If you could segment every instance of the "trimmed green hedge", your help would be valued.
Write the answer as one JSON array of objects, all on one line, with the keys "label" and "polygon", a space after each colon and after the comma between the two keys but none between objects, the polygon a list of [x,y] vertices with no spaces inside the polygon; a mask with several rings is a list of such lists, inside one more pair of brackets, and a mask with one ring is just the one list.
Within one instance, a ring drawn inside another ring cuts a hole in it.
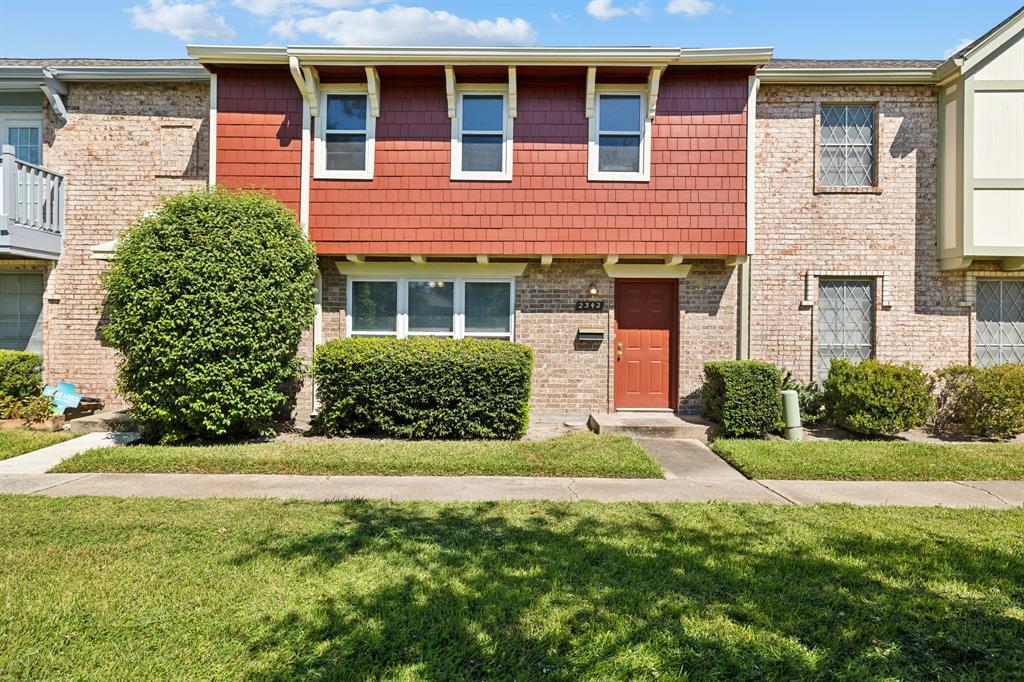
[{"label": "trimmed green hedge", "polygon": [[871,359],[855,364],[845,359],[832,360],[824,386],[827,416],[836,424],[853,432],[869,435],[893,435],[902,431],[924,425],[935,409],[935,400],[931,393],[928,375],[918,367],[911,364],[887,364]]},{"label": "trimmed green hedge", "polygon": [[936,373],[936,379],[941,387],[939,391],[939,409],[933,423],[938,430],[958,431],[967,435],[990,438],[1011,438],[1024,432],[1024,365],[1014,364],[1006,364],[982,368],[957,365],[946,368]]},{"label": "trimmed green hedge", "polygon": [[401,438],[426,439],[518,439],[525,433],[528,423],[528,406],[533,361],[532,350],[526,345],[496,340],[417,338],[400,340],[392,338],[347,338],[324,343],[315,352],[313,370],[320,407],[314,425],[317,431],[331,435],[373,434]]},{"label": "trimmed green hedge", "polygon": [[753,360],[706,362],[704,369],[703,399],[705,416],[721,424],[726,434],[732,436],[761,436],[782,428],[781,372],[778,367],[768,362]]},{"label": "trimmed green hedge", "polygon": [[7,350],[0,350],[0,395],[22,400],[40,395],[42,388],[42,358],[35,353]]},{"label": "trimmed green hedge", "polygon": [[103,338],[123,354],[118,376],[118,390],[132,405],[132,416],[149,439],[171,442],[196,439],[242,438],[272,433],[273,420],[285,417],[303,367],[296,353],[302,332],[313,323],[316,268],[315,248],[304,236],[294,213],[272,197],[256,192],[231,192],[221,189],[197,191],[168,198],[155,213],[143,218],[119,239],[112,268],[106,273],[108,323],[103,329]]}]

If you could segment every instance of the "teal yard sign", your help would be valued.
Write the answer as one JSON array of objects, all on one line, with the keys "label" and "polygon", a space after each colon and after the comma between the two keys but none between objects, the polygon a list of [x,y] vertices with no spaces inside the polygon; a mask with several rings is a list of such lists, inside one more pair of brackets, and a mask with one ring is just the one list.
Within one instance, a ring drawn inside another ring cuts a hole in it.
[{"label": "teal yard sign", "polygon": [[46,386],[43,390],[43,395],[49,396],[54,404],[54,413],[62,416],[68,407],[74,408],[79,406],[82,398],[82,394],[78,393],[74,384],[64,381],[60,381],[56,387]]}]

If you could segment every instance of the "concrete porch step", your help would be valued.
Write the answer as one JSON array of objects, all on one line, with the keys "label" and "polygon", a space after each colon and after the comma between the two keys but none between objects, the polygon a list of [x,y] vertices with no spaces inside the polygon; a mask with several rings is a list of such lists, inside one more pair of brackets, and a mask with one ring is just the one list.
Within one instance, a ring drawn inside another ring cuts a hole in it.
[{"label": "concrete porch step", "polygon": [[111,411],[101,412],[69,420],[66,424],[69,431],[81,433],[112,432],[135,430],[127,411],[121,410]]},{"label": "concrete porch step", "polygon": [[718,426],[697,416],[687,415],[681,416],[667,412],[618,412],[614,413],[591,414],[588,421],[588,427],[597,434],[624,435],[634,437],[694,439],[707,443],[710,435],[713,435]]}]

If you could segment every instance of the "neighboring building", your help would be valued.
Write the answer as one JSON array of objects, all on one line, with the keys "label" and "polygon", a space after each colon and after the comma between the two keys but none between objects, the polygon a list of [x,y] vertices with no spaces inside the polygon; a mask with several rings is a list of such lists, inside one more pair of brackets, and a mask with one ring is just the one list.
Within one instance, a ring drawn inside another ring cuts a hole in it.
[{"label": "neighboring building", "polygon": [[[206,183],[267,189],[295,211],[320,255],[319,314],[301,350],[344,335],[467,336],[514,339],[535,348],[534,411],[565,413],[633,409],[697,411],[703,362],[752,356],[777,362],[802,378],[821,376],[834,357],[912,360],[930,369],[954,362],[983,364],[1024,359],[1024,12],[1019,12],[947,62],[770,60],[770,49],[586,48],[260,48],[192,46],[193,63],[0,62],[0,122],[18,157],[46,168],[45,180],[67,196],[66,219],[45,200],[12,198],[37,232],[11,229],[0,285],[20,293],[0,314],[2,345],[43,348],[49,379],[67,378],[107,405],[119,404],[111,389],[116,356],[97,341],[102,299],[98,278],[117,233],[168,194]],[[314,407],[308,386],[300,399],[300,418]],[[38,144],[22,117],[35,110]]]}]

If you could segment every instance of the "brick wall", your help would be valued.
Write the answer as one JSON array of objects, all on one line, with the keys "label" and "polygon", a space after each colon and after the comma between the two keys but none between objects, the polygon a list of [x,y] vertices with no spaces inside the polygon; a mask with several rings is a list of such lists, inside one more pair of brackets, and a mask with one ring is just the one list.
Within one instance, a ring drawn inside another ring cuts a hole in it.
[{"label": "brick wall", "polygon": [[[884,275],[885,308],[879,304],[880,282],[876,283],[876,356],[883,361],[913,361],[929,369],[970,360],[970,313],[957,304],[963,299],[963,273],[942,274],[938,269],[935,241],[937,138],[937,103],[935,89],[923,86],[875,87],[805,87],[766,85],[760,89],[757,107],[756,156],[756,255],[753,261],[752,356],[773,361],[807,379],[815,370],[816,308],[802,305],[806,272],[867,273]],[[877,102],[879,106],[878,145],[879,193],[815,194],[813,185],[814,169],[815,113],[821,102]]]},{"label": "brick wall", "polygon": [[76,384],[84,395],[115,407],[123,404],[112,390],[117,354],[99,341],[103,295],[99,279],[108,263],[90,258],[90,246],[111,240],[166,196],[205,185],[208,177],[208,116],[209,103],[208,84],[73,83],[67,98],[68,124],[61,124],[48,107],[44,119],[43,165],[65,174],[67,182],[66,217],[62,254],[50,279],[45,311],[45,362],[47,380],[65,379]]},{"label": "brick wall", "polygon": [[[651,183],[590,182],[587,178],[587,125],[583,71],[577,77],[558,79],[521,75],[518,81],[518,116],[514,124],[513,180],[509,182],[471,182],[450,180],[450,129],[442,70],[434,69],[413,80],[381,71],[381,113],[376,125],[375,179],[371,180],[311,180],[310,232],[321,253],[428,254],[741,254],[745,243],[745,166],[747,73],[739,69],[714,72],[669,72],[663,77],[653,130]],[[302,101],[288,71],[248,72],[225,70],[218,75],[218,182],[230,186],[267,187],[288,204],[297,203]]]},{"label": "brick wall", "polygon": [[[581,414],[613,410],[614,382],[611,327],[614,311],[614,285],[598,260],[556,260],[548,268],[531,262],[516,283],[515,339],[534,348],[535,359],[531,407],[536,413]],[[737,309],[735,270],[712,261],[694,263],[689,277],[680,281],[680,342],[679,367],[680,410],[699,413],[702,364],[709,360],[734,358],[736,353]],[[322,324],[324,341],[345,336],[346,278],[338,273],[334,258],[322,257],[320,266],[323,281]],[[576,312],[575,301],[585,297],[590,282],[598,285],[598,298],[608,301],[608,310],[601,312]],[[576,342],[577,331],[581,326],[605,329],[605,340],[600,343]]]}]

